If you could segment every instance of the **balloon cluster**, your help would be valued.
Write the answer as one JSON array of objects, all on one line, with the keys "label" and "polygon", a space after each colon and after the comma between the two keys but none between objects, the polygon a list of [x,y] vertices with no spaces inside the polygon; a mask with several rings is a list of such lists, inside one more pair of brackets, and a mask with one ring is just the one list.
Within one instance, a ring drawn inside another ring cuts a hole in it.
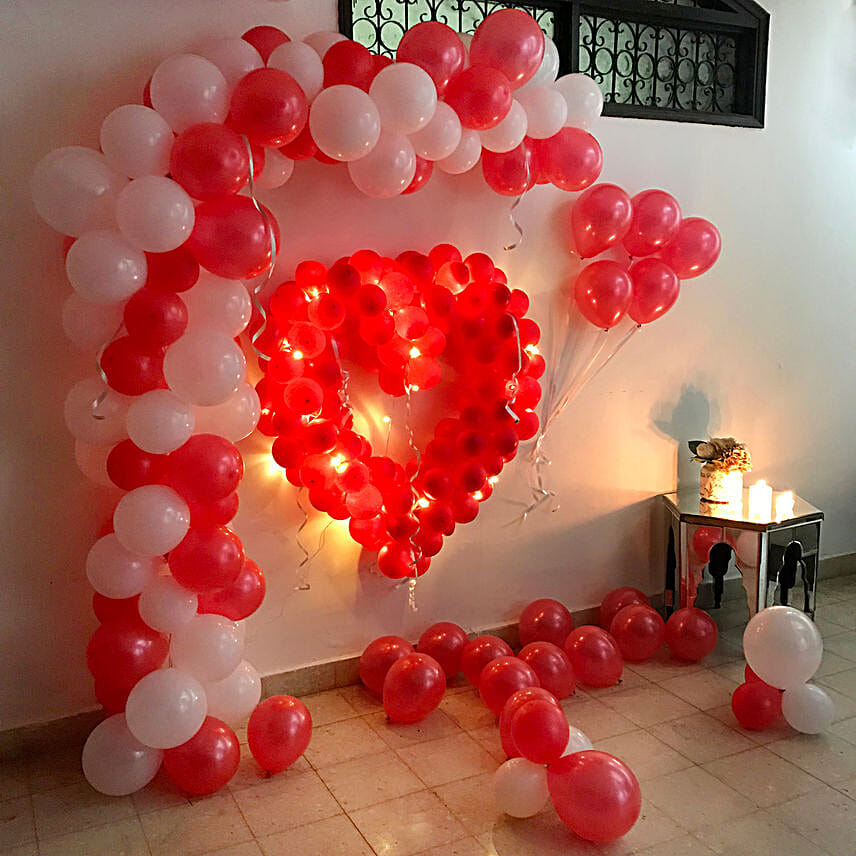
[{"label": "balloon cluster", "polygon": [[[457,525],[473,521],[505,465],[515,457],[519,443],[532,437],[538,429],[537,407],[544,362],[537,352],[540,329],[526,314],[529,299],[522,290],[508,288],[505,274],[482,252],[463,257],[455,247],[443,243],[425,255],[409,250],[392,259],[364,249],[327,267],[316,261],[302,261],[293,280],[280,284],[271,297],[268,322],[256,342],[265,376],[256,387],[261,404],[260,431],[275,437],[271,453],[291,483],[306,490],[310,505],[334,518],[349,521],[350,536],[367,550],[378,550],[378,569],[393,580],[422,575]],[[454,398],[423,452],[403,466],[384,454],[375,454],[368,440],[355,430],[343,369],[343,359],[377,375],[380,388],[389,395],[402,396],[434,388],[452,367],[454,380],[450,385]]]},{"label": "balloon cluster", "polygon": [[816,626],[808,616],[792,607],[774,606],[760,611],[749,622],[744,632],[743,646],[746,659],[745,682],[734,691],[731,701],[733,713],[742,727],[752,730],[766,729],[782,716],[791,727],[803,733],[816,734],[826,729],[834,719],[833,701],[822,688],[808,682],[819,668],[823,652],[822,638]]}]

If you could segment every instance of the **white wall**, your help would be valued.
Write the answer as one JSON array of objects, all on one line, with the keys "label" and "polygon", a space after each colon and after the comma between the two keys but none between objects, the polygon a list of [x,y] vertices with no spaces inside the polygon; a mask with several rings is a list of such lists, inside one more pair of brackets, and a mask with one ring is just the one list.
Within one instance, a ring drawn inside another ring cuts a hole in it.
[{"label": "white wall", "polygon": [[[652,497],[695,475],[677,441],[723,431],[749,443],[758,475],[795,490],[827,511],[824,554],[856,551],[854,516],[856,405],[853,396],[856,296],[856,75],[854,71],[854,10],[848,0],[766,0],[772,14],[766,129],[755,130],[627,120],[604,120],[597,131],[605,152],[604,177],[634,192],[653,185],[672,190],[687,211],[711,218],[724,234],[724,253],[713,273],[687,284],[675,311],[637,337],[564,414],[550,444],[553,483],[562,496],[558,513],[534,516],[524,527],[504,528],[522,491],[522,462],[514,463],[475,524],[458,529],[418,588],[418,614],[407,610],[405,591],[358,568],[356,547],[334,526],[310,571],[311,591],[295,592],[298,521],[293,490],[269,474],[262,442],[245,442],[248,467],[237,529],[270,582],[268,599],[249,627],[249,656],[265,673],[355,653],[376,633],[415,634],[433,620],[450,619],[473,629],[512,618],[527,599],[553,594],[575,608],[594,604],[615,583],[661,588],[660,569],[649,566]],[[0,4],[0,174],[2,182],[2,464],[3,573],[0,588],[0,729],[80,711],[94,704],[83,655],[94,622],[82,561],[111,500],[81,483],[61,414],[65,392],[92,365],[68,349],[60,328],[60,306],[69,289],[62,275],[58,237],[36,219],[26,188],[33,164],[48,150],[67,143],[95,144],[100,120],[114,106],[134,99],[159,59],[212,36],[239,34],[254,23],[276,23],[295,36],[336,25],[334,0],[193,0],[114,3],[107,0],[3,0]],[[390,253],[452,239],[465,251],[489,251],[507,270],[512,282],[544,297],[574,270],[567,247],[569,197],[551,188],[536,188],[517,209],[527,236],[518,250],[503,254],[502,245],[514,236],[505,202],[487,190],[479,175],[437,178],[417,196],[384,203],[365,200],[350,188],[343,169],[303,164],[274,202],[285,237],[284,271],[304,256],[330,260],[364,245]],[[319,525],[313,522],[307,542],[315,550]]]}]

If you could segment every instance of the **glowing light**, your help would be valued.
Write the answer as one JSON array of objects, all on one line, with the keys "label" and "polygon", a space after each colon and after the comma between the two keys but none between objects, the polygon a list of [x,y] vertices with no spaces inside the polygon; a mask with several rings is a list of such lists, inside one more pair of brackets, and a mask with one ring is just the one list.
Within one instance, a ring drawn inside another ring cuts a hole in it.
[{"label": "glowing light", "polygon": [[348,467],[349,466],[347,462],[344,462],[335,467],[337,473],[342,474],[347,471]]},{"label": "glowing light", "polygon": [[421,352],[419,348],[414,346],[410,350],[408,355],[412,358],[417,358],[421,356]]},{"label": "glowing light", "polygon": [[271,409],[267,407],[263,407],[262,409],[261,407],[261,414],[266,416],[271,414]]},{"label": "glowing light", "polygon": [[309,289],[309,294],[310,294],[312,298],[317,298],[319,295],[319,289],[315,287],[313,287]]},{"label": "glowing light", "polygon": [[540,351],[536,344],[529,344],[524,347],[524,351],[531,356],[540,355]]},{"label": "glowing light", "polygon": [[775,514],[777,522],[786,519],[792,518],[794,514],[794,496],[793,491],[786,491],[775,497]]},{"label": "glowing light", "polygon": [[303,358],[303,352],[299,350],[294,350],[292,353],[293,358],[297,360],[302,360]]},{"label": "glowing light", "polygon": [[423,508],[428,508],[430,504],[428,500],[424,497],[419,499],[416,503],[418,507]]},{"label": "glowing light", "polygon": [[391,423],[391,419],[389,416],[385,415],[386,416],[383,416],[381,420],[384,424],[388,425]]},{"label": "glowing light", "polygon": [[475,492],[471,495],[478,501],[479,501],[483,500],[484,496],[483,492],[479,490]]},{"label": "glowing light", "polygon": [[336,469],[343,465],[344,459],[340,454],[335,456],[331,457],[330,461],[332,466]]},{"label": "glowing light", "polygon": [[496,475],[488,477],[488,482],[490,485],[494,485],[498,483],[499,479],[500,478]]},{"label": "glowing light", "polygon": [[773,495],[772,487],[768,485],[765,480],[760,480],[749,487],[749,518],[756,521],[767,520],[770,518]]}]

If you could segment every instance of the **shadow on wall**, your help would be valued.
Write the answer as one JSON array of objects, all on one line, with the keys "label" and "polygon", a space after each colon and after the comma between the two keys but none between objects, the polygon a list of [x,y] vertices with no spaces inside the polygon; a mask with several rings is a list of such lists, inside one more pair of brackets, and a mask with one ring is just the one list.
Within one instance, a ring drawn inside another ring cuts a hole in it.
[{"label": "shadow on wall", "polygon": [[698,486],[698,466],[692,459],[686,447],[687,440],[708,438],[720,421],[719,407],[715,399],[711,400],[705,392],[691,384],[683,387],[677,400],[660,402],[654,405],[651,412],[651,423],[660,434],[675,441],[676,449],[677,490]]}]

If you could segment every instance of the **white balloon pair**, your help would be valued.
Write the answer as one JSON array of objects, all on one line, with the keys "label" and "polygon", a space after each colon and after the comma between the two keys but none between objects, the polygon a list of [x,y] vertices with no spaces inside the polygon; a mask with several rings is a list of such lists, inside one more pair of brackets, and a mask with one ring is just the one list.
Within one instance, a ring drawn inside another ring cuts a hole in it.
[{"label": "white balloon pair", "polygon": [[761,611],[750,620],[744,632],[743,641],[744,654],[749,665],[759,678],[774,687],[784,690],[782,697],[782,712],[789,725],[802,733],[815,734],[826,729],[834,719],[834,705],[828,694],[820,687],[807,683],[815,674],[822,660],[823,650],[822,638],[814,622],[799,610],[785,606],[773,606]]}]

